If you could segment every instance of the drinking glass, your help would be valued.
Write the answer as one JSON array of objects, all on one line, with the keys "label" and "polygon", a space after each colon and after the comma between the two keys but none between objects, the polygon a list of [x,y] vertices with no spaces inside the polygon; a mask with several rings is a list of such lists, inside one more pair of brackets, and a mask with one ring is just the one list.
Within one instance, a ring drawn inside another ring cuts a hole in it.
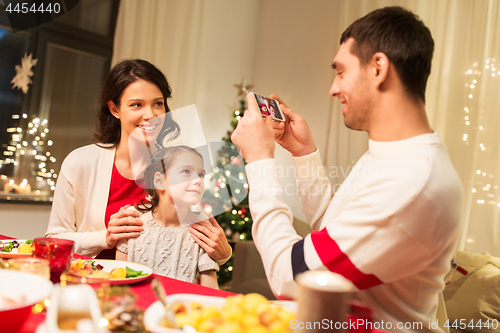
[{"label": "drinking glass", "polygon": [[9,260],[9,269],[36,274],[47,279],[50,279],[50,274],[49,261],[45,259],[37,258],[16,258]]},{"label": "drinking glass", "polygon": [[65,239],[51,238],[35,238],[33,241],[34,248],[33,257],[46,259],[49,261],[50,273],[50,280],[54,283],[59,283],[60,279],[61,273],[69,269],[74,249],[74,241]]},{"label": "drinking glass", "polygon": [[110,285],[109,276],[82,276],[75,272],[71,271],[66,271],[61,274],[60,281],[61,286],[63,287],[71,285],[86,284],[90,285],[94,289],[101,308],[102,309],[104,305],[109,299],[110,289]]}]

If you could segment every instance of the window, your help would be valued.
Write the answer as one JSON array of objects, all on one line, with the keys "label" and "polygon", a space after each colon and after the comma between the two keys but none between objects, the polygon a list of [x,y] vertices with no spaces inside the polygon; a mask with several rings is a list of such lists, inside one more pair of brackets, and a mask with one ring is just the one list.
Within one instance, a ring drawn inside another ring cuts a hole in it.
[{"label": "window", "polygon": [[[53,20],[28,30],[16,32],[11,31],[4,3],[0,1],[0,49],[0,201],[17,202],[50,203],[60,167],[65,156],[75,148],[91,143],[99,101],[99,95],[103,80],[109,70],[112,53],[114,31],[119,4],[119,0],[91,0],[79,1],[73,9],[59,17],[51,16],[48,20],[46,15],[37,21]],[[26,93],[19,89],[13,89],[12,80],[16,74],[16,65],[20,66],[24,57],[31,55],[37,61],[32,68],[33,75],[29,77],[32,81]]]}]

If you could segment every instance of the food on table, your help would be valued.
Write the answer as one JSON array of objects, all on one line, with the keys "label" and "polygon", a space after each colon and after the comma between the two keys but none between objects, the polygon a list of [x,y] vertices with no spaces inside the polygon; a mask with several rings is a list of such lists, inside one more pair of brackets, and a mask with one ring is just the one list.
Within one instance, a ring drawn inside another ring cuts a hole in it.
[{"label": "food on table", "polygon": [[143,273],[142,272],[142,271],[132,269],[127,266],[126,265],[125,269],[127,273],[126,278],[133,278],[137,277],[146,276],[149,274]]},{"label": "food on table", "polygon": [[32,240],[27,240],[24,242],[22,242],[18,240],[13,240],[4,245],[0,245],[0,252],[13,253],[32,253]]},{"label": "food on table", "polygon": [[95,277],[104,277],[113,278],[110,273],[103,270],[96,270],[92,272],[92,276]]},{"label": "food on table", "polygon": [[83,260],[79,258],[79,259],[72,261],[70,268],[70,270],[77,274],[81,276],[88,276],[92,275],[93,276],[94,271],[96,272],[102,270],[103,267],[99,265],[100,267],[97,266],[94,261],[90,260]]},{"label": "food on table", "polygon": [[[255,293],[244,295],[228,296],[222,308],[218,308],[214,306],[204,306],[199,303],[193,302],[188,310],[184,304],[178,303],[173,305],[172,309],[176,323],[180,328],[185,325],[189,325],[201,332],[214,333],[250,332],[259,333],[279,333],[291,332],[290,325],[290,321],[295,318],[295,314],[281,307],[271,305],[269,301],[263,296]],[[173,326],[166,317],[161,320],[160,325],[165,327],[172,328]]]},{"label": "food on table", "polygon": [[112,279],[122,279],[126,278],[127,274],[127,271],[123,268],[116,268],[112,270],[110,274]]},{"label": "food on table", "polygon": [[110,271],[112,272],[107,272],[103,270],[103,266],[99,264],[92,260],[83,260],[79,258],[71,263],[71,267],[70,270],[77,275],[84,276],[103,277],[107,276],[111,279],[119,279],[132,278],[139,277],[148,275],[140,271],[134,270],[128,267],[122,268],[116,268]]},{"label": "food on table", "polygon": [[24,244],[19,245],[18,249],[18,253],[32,253],[32,248],[31,244],[27,243],[22,243]]}]

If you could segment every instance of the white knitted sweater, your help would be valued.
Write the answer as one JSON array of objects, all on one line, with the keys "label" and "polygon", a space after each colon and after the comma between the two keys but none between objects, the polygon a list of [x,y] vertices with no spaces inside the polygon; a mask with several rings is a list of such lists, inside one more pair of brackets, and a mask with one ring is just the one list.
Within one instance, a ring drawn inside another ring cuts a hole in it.
[{"label": "white knitted sweater", "polygon": [[136,238],[132,238],[127,241],[118,242],[117,249],[128,254],[127,261],[139,263],[151,267],[156,275],[157,274],[193,283],[197,283],[197,272],[201,272],[209,270],[219,270],[219,264],[208,256],[208,255],[193,239],[189,230],[190,224],[184,225],[180,227],[165,227],[156,223],[150,211],[140,216],[143,223],[144,230],[140,236]]}]

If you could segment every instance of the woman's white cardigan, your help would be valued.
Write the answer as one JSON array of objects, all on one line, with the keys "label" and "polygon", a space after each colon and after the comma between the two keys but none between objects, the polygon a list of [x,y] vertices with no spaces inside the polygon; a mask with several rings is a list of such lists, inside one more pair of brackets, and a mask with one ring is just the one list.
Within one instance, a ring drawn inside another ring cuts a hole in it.
[{"label": "woman's white cardigan", "polygon": [[75,253],[87,256],[94,257],[103,250],[108,248],[106,241],[105,213],[107,206],[115,154],[115,148],[106,149],[95,145],[88,145],[72,151],[63,162],[58,178],[47,232],[45,236],[75,240]]}]

